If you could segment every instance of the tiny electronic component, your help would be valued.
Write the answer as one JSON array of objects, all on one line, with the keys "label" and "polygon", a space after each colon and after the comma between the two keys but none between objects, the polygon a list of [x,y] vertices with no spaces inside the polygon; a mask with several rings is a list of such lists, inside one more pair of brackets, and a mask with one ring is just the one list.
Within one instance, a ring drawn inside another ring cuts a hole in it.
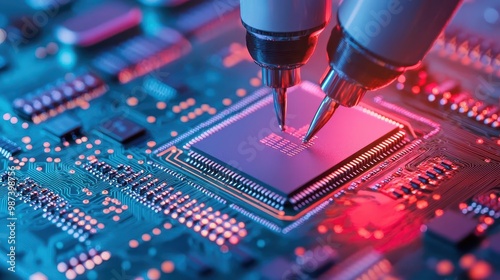
[{"label": "tiny electronic component", "polygon": [[17,183],[15,188],[21,200],[28,204],[36,211],[42,211],[45,213],[44,217],[49,220],[54,222],[56,225],[81,242],[85,241],[89,237],[97,232],[97,225],[91,225],[89,220],[92,218],[85,220],[73,217],[72,213],[80,213],[79,209],[75,208],[65,199],[63,197],[47,188],[43,187],[31,178],[26,178],[21,182]]},{"label": "tiny electronic component", "polygon": [[495,218],[500,218],[500,190],[497,188],[485,193],[481,193],[476,195],[471,201],[469,205],[473,205],[472,209],[466,208],[462,209],[463,213],[466,213],[474,211],[481,211],[481,213],[487,213],[491,216]]},{"label": "tiny electronic component", "polygon": [[145,134],[146,130],[141,126],[130,120],[123,117],[116,117],[109,120],[102,124],[100,130],[107,135],[117,141],[123,144],[131,141],[135,139],[144,134]]},{"label": "tiny electronic component", "polygon": [[[443,82],[429,81],[425,79],[416,80],[415,76],[429,77],[430,75],[424,70],[419,70],[415,71],[409,71],[405,74],[407,78],[407,85],[400,83],[400,89],[407,90],[413,87],[424,89],[418,94],[413,93],[412,95],[422,95],[429,104],[439,108],[453,115],[461,117],[463,121],[475,123],[486,128],[491,128],[495,130],[495,136],[500,128],[500,122],[499,117],[500,111],[494,99],[483,98],[479,98],[470,90],[463,90],[459,87],[459,83],[455,80],[447,80]],[[490,91],[494,92],[494,86]]]},{"label": "tiny electronic component", "polygon": [[146,92],[156,99],[162,101],[167,101],[175,97],[180,93],[183,93],[189,90],[188,86],[182,79],[179,75],[171,74],[169,72],[168,76],[151,74],[145,80],[143,84]]},{"label": "tiny electronic component", "polygon": [[46,131],[60,138],[65,140],[69,140],[74,138],[80,134],[81,132],[82,125],[80,121],[70,116],[66,115],[62,115],[58,117],[53,119],[46,122],[44,127]]},{"label": "tiny electronic component", "polygon": [[81,262],[85,263],[85,261],[96,259],[100,260],[94,265],[97,266],[102,265],[104,261],[108,260],[110,255],[109,251],[100,251],[94,248],[92,248],[87,251],[81,252],[70,258],[59,262],[57,267],[60,272],[66,275],[71,275],[71,271],[72,272],[77,269],[78,265],[82,265],[79,263]]},{"label": "tiny electronic component", "polygon": [[178,32],[172,29],[166,28],[160,31],[153,36],[141,35],[132,38],[97,56],[93,61],[94,67],[106,74],[116,78],[122,83],[126,83],[136,78],[144,75],[173,61],[181,57],[189,52],[191,48],[190,43]]},{"label": "tiny electronic component", "polygon": [[104,3],[78,15],[69,19],[61,24],[56,32],[57,39],[62,43],[84,47],[92,46],[120,33],[139,25],[142,19],[142,13],[139,8],[115,1]]},{"label": "tiny electronic component", "polygon": [[400,124],[365,109],[340,109],[334,122],[308,144],[300,144],[308,128],[308,116],[303,112],[312,112],[321,100],[321,94],[310,87],[301,86],[290,95],[289,114],[291,121],[283,133],[274,119],[271,102],[254,106],[209,130],[189,143],[191,163],[204,171],[214,173],[234,182],[233,186],[261,201],[279,210],[284,210],[286,206],[297,210],[324,196],[327,192],[339,186],[347,177],[351,177],[370,166],[386,153],[403,141],[405,135]]},{"label": "tiny electronic component", "polygon": [[32,121],[37,124],[46,120],[66,110],[74,108],[82,101],[89,101],[103,94],[107,91],[107,87],[103,81],[97,76],[91,73],[87,73],[67,81],[62,82],[57,82],[52,85],[47,86],[27,94],[23,98],[18,98],[13,101],[13,107],[16,113],[21,117]]},{"label": "tiny electronic component", "polygon": [[0,137],[0,155],[5,157],[8,158],[21,152],[21,148],[14,142],[4,137]]},{"label": "tiny electronic component", "polygon": [[[246,227],[244,222],[239,222],[236,218],[207,206],[196,199],[191,198],[191,195],[171,186],[171,182],[164,181],[143,170],[136,172],[128,165],[120,164],[115,168],[106,162],[98,160],[94,158],[84,165],[84,169],[98,178],[122,189],[126,194],[157,213],[162,213],[169,216],[197,232],[203,237],[208,237],[208,240],[214,242],[220,246],[227,242],[234,245],[239,243],[240,239],[246,236],[247,232]],[[197,266],[192,268],[193,272],[200,267],[199,272],[203,274],[205,269],[201,269],[202,261],[197,264],[195,260],[193,260]],[[209,228],[214,226],[218,229],[207,236]],[[224,227],[217,227],[215,223],[220,223]],[[205,223],[206,228],[201,229],[202,223]],[[207,227],[207,223],[213,225]],[[245,252],[239,252],[243,255]],[[248,255],[246,259],[251,258]]]},{"label": "tiny electronic component", "polygon": [[475,231],[477,224],[474,220],[462,214],[451,211],[447,211],[442,215],[430,221],[426,226],[427,228],[426,233],[455,247],[462,248],[469,246],[477,241],[477,236],[475,235]]}]

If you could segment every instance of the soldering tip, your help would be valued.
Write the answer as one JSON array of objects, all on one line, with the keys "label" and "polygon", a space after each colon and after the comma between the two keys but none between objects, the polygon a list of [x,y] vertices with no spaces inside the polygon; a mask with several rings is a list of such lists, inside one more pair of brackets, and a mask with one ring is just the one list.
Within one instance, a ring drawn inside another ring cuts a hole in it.
[{"label": "soldering tip", "polygon": [[308,131],[302,141],[304,143],[306,143],[312,139],[322,128],[330,119],[333,115],[339,105],[334,100],[327,96],[326,96],[319,107],[309,127]]},{"label": "soldering tip", "polygon": [[286,93],[287,89],[285,88],[273,88],[274,106],[276,115],[278,122],[279,127],[283,132],[285,129],[285,123],[287,107],[287,98]]}]

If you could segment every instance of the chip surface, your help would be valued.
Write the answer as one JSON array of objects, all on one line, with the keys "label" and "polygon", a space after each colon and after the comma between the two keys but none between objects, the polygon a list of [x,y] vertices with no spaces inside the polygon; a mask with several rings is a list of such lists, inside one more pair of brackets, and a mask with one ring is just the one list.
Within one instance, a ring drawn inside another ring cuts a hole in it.
[{"label": "chip surface", "polygon": [[371,113],[367,113],[360,109],[339,108],[332,119],[314,139],[305,145],[300,142],[306,132],[311,119],[322,98],[319,94],[313,92],[308,88],[300,87],[289,93],[287,128],[285,132],[281,132],[277,124],[271,102],[240,119],[195,143],[191,147],[192,151],[222,166],[262,185],[283,197],[288,197],[322,177],[339,168],[376,145],[401,131],[398,124]]}]

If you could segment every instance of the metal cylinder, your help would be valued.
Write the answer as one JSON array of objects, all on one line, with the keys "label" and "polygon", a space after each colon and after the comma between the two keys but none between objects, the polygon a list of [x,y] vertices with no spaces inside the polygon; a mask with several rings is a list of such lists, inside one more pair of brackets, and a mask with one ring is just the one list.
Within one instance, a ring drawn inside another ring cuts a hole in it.
[{"label": "metal cylinder", "polygon": [[398,77],[407,68],[418,64],[422,59],[453,14],[459,4],[460,0],[365,0],[344,0],[341,4],[338,11],[338,24],[332,31],[327,48],[330,64],[330,68],[320,84],[327,95],[341,105],[349,107],[357,105],[367,90],[374,90],[385,86]]},{"label": "metal cylinder", "polygon": [[295,33],[299,31],[305,31],[324,28],[329,21],[331,16],[331,0],[240,0],[241,19],[243,23],[256,31],[259,30],[268,33]]},{"label": "metal cylinder", "polygon": [[318,37],[330,20],[331,14],[331,0],[241,0],[240,5],[242,24],[247,30],[246,42],[250,54],[256,63],[263,68],[276,69],[291,69],[298,68],[305,64],[309,60],[317,45]]},{"label": "metal cylinder", "polygon": [[300,71],[299,68],[289,69],[276,69],[262,68],[262,78],[263,84],[269,87],[274,88],[288,88],[296,85],[300,83],[301,81]]},{"label": "metal cylinder", "polygon": [[411,66],[416,64],[422,59],[455,11],[462,0],[348,0],[344,0],[341,4],[338,11],[338,21],[347,34],[362,47],[377,57],[391,64],[401,66]]}]

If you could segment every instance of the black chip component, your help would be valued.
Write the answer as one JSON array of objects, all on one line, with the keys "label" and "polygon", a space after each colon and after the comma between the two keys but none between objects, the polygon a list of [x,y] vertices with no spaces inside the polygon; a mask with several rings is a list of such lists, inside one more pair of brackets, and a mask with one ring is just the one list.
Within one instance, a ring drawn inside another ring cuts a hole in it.
[{"label": "black chip component", "polygon": [[21,152],[21,148],[14,142],[9,139],[4,137],[0,137],[0,155],[5,157],[6,158],[16,155]]},{"label": "black chip component", "polygon": [[469,218],[462,214],[451,211],[447,211],[442,215],[430,221],[427,225],[427,234],[456,247],[461,248],[467,247],[475,243],[478,239],[475,234],[475,230],[477,225],[476,221]]},{"label": "black chip component", "polygon": [[99,54],[92,62],[93,66],[104,74],[115,78],[122,83],[127,83],[136,78],[142,76],[175,60],[187,54],[192,49],[189,41],[185,38],[176,30],[166,28],[153,35],[139,35],[131,38]]},{"label": "black chip component", "polygon": [[22,97],[18,98],[13,101],[13,107],[16,113],[24,119],[30,120],[37,124],[47,120],[52,117],[66,110],[73,109],[81,101],[87,102],[102,95],[107,91],[107,87],[104,82],[97,75],[90,73],[86,73],[70,80],[58,81],[29,93]]},{"label": "black chip component", "polygon": [[321,92],[313,86],[303,85],[292,90],[289,95],[287,130],[281,133],[276,121],[270,97],[195,138],[185,146],[191,149],[189,163],[202,170],[224,178],[236,188],[279,210],[284,210],[292,205],[293,210],[298,210],[308,205],[374,164],[399,146],[404,140],[405,134],[399,124],[365,109],[355,109],[339,108],[333,118],[313,140],[306,144],[302,144],[302,139],[307,131],[312,116],[322,99]]},{"label": "black chip component", "polygon": [[115,1],[111,1],[94,7],[70,18],[61,24],[57,29],[56,36],[61,43],[86,47],[95,45],[109,38],[139,25],[142,19],[142,13],[139,8]]},{"label": "black chip component", "polygon": [[239,10],[238,1],[234,2],[217,2],[203,1],[194,8],[180,15],[177,19],[175,23],[176,29],[180,31],[184,34],[192,34],[201,29],[211,25],[214,21],[219,20],[223,17],[233,14]]},{"label": "black chip component", "polygon": [[121,143],[126,143],[131,141],[135,139],[144,134],[145,134],[146,130],[141,126],[130,120],[123,117],[116,117],[102,124],[100,130],[107,135],[117,141]]},{"label": "black chip component", "polygon": [[162,101],[168,101],[180,94],[187,92],[189,88],[186,83],[184,83],[182,76],[178,74],[168,74],[161,73],[157,74],[152,74],[145,78],[143,85],[147,93],[156,99]]},{"label": "black chip component", "polygon": [[69,140],[81,134],[82,125],[80,121],[68,115],[62,115],[45,123],[44,129],[50,133],[62,139]]}]

